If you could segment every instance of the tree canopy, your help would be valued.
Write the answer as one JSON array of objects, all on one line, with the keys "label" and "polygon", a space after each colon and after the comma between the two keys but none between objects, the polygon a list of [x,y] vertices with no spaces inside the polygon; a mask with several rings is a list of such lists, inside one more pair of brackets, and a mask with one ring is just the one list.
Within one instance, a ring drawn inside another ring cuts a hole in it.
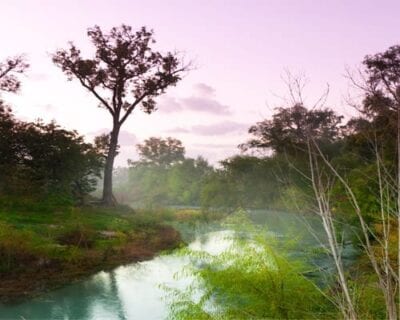
[{"label": "tree canopy", "polygon": [[[365,89],[367,89],[366,102],[367,100],[366,106],[367,110],[377,110],[376,107],[385,107],[396,111],[400,102],[400,46],[396,45],[391,47],[384,52],[373,55],[367,55],[364,60],[363,63],[365,67],[365,73],[367,77]],[[368,103],[368,101],[375,102],[373,103]]]},{"label": "tree canopy", "polygon": [[20,56],[10,57],[4,61],[0,63],[0,90],[10,92],[17,92],[19,89],[21,84],[17,74],[22,74],[29,66],[24,57],[21,54]]},{"label": "tree canopy", "polygon": [[2,137],[0,141],[0,195],[7,195],[40,198],[56,195],[60,198],[64,198],[74,202],[82,202],[85,196],[95,189],[104,161],[101,155],[92,144],[84,142],[84,138],[75,131],[69,131],[62,128],[53,122],[46,124],[42,122],[26,122],[15,119],[10,108],[0,106],[0,133]]},{"label": "tree canopy", "polygon": [[307,139],[311,137],[316,141],[323,143],[329,143],[334,141],[339,137],[340,131],[339,125],[343,117],[338,115],[332,110],[327,108],[316,110],[309,110],[301,104],[296,104],[292,107],[284,108],[278,108],[272,118],[264,120],[250,127],[249,133],[255,137],[241,146],[242,149],[257,148],[268,148],[279,154],[286,152],[288,153],[305,152],[306,148]]},{"label": "tree canopy", "polygon": [[109,206],[115,203],[112,193],[112,174],[114,163],[114,159],[117,154],[118,139],[121,126],[131,114],[136,107],[140,106],[144,112],[151,113],[156,110],[156,97],[165,92],[168,87],[175,86],[182,77],[183,73],[188,70],[188,66],[183,64],[177,54],[169,52],[163,54],[151,47],[155,42],[153,31],[143,27],[135,32],[130,26],[122,25],[118,27],[113,27],[109,33],[105,33],[97,26],[88,29],[87,34],[96,50],[93,58],[83,58],[80,50],[71,42],[68,49],[60,49],[53,54],[53,61],[67,76],[69,80],[75,79],[97,99],[100,107],[105,108],[110,114],[112,118],[112,128],[110,135],[104,174],[103,195],[103,202]]},{"label": "tree canopy", "polygon": [[137,149],[140,158],[139,163],[144,164],[149,164],[154,166],[158,166],[167,167],[183,161],[185,157],[185,149],[180,140],[170,137],[164,138],[152,137],[147,139],[141,144],[137,144]]}]

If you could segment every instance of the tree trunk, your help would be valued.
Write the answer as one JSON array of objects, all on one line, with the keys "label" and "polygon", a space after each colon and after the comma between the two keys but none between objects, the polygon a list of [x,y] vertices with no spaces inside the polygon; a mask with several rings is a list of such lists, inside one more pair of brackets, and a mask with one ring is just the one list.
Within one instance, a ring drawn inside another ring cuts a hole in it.
[{"label": "tree trunk", "polygon": [[115,206],[116,202],[112,192],[112,181],[114,161],[116,155],[118,143],[118,138],[120,129],[120,125],[115,121],[114,122],[113,128],[110,135],[110,141],[109,148],[106,160],[104,172],[103,191],[103,196],[102,201],[104,205],[109,206]]}]

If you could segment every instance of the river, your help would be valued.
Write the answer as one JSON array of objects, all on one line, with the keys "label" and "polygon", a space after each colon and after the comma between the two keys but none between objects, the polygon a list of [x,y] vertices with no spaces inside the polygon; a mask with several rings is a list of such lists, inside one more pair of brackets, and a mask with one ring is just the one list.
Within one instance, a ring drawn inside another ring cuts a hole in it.
[{"label": "river", "polygon": [[[7,305],[0,305],[0,319],[17,319],[36,320],[59,319],[68,320],[91,319],[95,320],[132,319],[155,320],[165,319],[168,313],[168,306],[165,297],[167,292],[160,286],[165,285],[172,288],[185,288],[192,280],[188,278],[182,278],[176,279],[175,275],[189,262],[188,258],[173,253],[168,255],[161,255],[151,260],[119,267],[112,271],[106,272],[100,272],[84,280],[44,294],[39,297],[17,304]],[[266,224],[269,232],[273,233],[283,241],[296,239],[298,250],[293,250],[294,255],[304,255],[304,248],[310,249],[320,247],[320,243],[309,231],[310,226],[317,234],[319,239],[324,243],[323,231],[316,216],[302,217],[288,213],[264,211],[259,210],[252,213],[253,220],[258,223]],[[225,236],[233,232],[222,225],[213,223],[200,225],[193,227],[187,227],[181,232],[187,236],[190,248],[216,254],[225,250],[229,246],[230,240]],[[329,259],[325,254],[316,257],[314,263],[328,270],[331,266]],[[347,263],[351,263],[356,252],[352,246],[346,246],[344,252],[344,258]]]}]

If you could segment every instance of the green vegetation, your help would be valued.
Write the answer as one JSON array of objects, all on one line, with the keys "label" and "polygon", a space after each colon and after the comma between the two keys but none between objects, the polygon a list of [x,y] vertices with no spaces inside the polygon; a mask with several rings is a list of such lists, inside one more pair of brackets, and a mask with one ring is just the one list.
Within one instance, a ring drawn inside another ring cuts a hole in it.
[{"label": "green vegetation", "polygon": [[[334,279],[324,293],[334,305],[337,313],[332,316],[352,319],[363,318],[382,318],[397,319],[398,299],[399,214],[398,155],[396,141],[400,141],[399,130],[400,46],[395,46],[382,53],[366,57],[364,61],[364,77],[358,85],[364,97],[358,109],[360,114],[343,125],[343,118],[330,109],[318,104],[312,108],[307,109],[299,91],[297,101],[285,108],[278,108],[272,118],[258,123],[249,129],[252,139],[240,146],[245,151],[252,150],[273,151],[266,157],[236,156],[221,162],[222,168],[213,170],[207,177],[201,191],[202,207],[218,207],[235,208],[239,207],[289,209],[304,212],[313,212],[320,217],[329,240],[326,251],[332,258],[336,271]],[[199,279],[201,298],[196,302],[178,295],[177,303],[173,305],[173,315],[183,318],[252,318],[256,319],[269,318],[326,317],[314,309],[313,298],[309,300],[310,314],[292,313],[281,306],[273,299],[279,297],[279,289],[270,290],[274,285],[263,282],[262,277],[267,277],[271,272],[260,267],[259,257],[252,247],[243,246],[249,253],[248,257],[240,251],[242,245],[236,244],[234,251],[220,257],[204,257],[207,267],[192,271]],[[360,259],[350,270],[346,270],[342,258],[343,242],[342,225],[348,225],[353,235],[351,243],[361,251]],[[263,285],[269,293],[273,292],[273,298],[260,291],[248,299],[246,285],[252,287],[253,278]],[[300,289],[303,285],[296,279],[282,277],[286,279],[282,285],[290,291],[292,281]],[[261,274],[248,278],[248,269],[258,265]],[[265,251],[267,256],[277,257],[275,252]],[[296,295],[291,295],[290,302],[296,305]],[[277,271],[273,279],[281,279],[282,275]],[[289,84],[292,95],[296,84]],[[217,304],[218,309],[212,310],[213,304]],[[259,297],[265,295],[259,306]],[[286,310],[280,313],[272,313],[276,310]],[[281,259],[273,262],[279,266]],[[187,294],[193,294],[194,287]],[[295,263],[290,257],[290,264]]]},{"label": "green vegetation", "polygon": [[16,119],[13,114],[11,108],[0,101],[0,133],[2,138],[0,142],[0,201],[14,201],[17,206],[20,202],[64,204],[82,204],[89,193],[95,189],[96,181],[100,176],[100,171],[103,165],[103,160],[101,149],[85,141],[76,131],[69,131],[60,127],[54,122],[47,124],[40,122],[27,122]]},{"label": "green vegetation", "polygon": [[276,238],[266,234],[265,229],[258,228],[250,223],[243,214],[237,214],[232,218],[228,218],[230,227],[236,228],[236,233],[228,236],[226,240],[231,242],[230,248],[220,254],[210,254],[206,252],[183,249],[181,254],[190,256],[191,262],[180,276],[191,276],[194,280],[191,286],[183,291],[168,289],[170,299],[171,319],[279,319],[338,318],[335,308],[313,281],[304,275],[312,267],[288,255],[289,250],[284,248],[282,242],[278,242]]},{"label": "green vegetation", "polygon": [[[342,318],[340,307],[334,297],[338,289],[335,275],[321,269],[312,262],[312,258],[325,257],[327,251],[322,248],[308,252],[306,248],[303,254],[299,254],[301,239],[290,239],[289,235],[283,238],[278,238],[268,232],[268,226],[253,224],[245,211],[239,211],[223,220],[224,226],[235,232],[226,236],[224,240],[230,243],[229,247],[221,253],[212,253],[185,248],[179,251],[180,255],[190,257],[190,262],[175,277],[191,279],[191,284],[184,289],[174,289],[164,285],[170,308],[169,319],[319,319],[335,319]],[[385,317],[384,303],[379,288],[375,286],[376,277],[365,275],[351,283],[352,294],[356,297],[357,312],[362,319],[380,319]],[[355,272],[359,265],[355,265],[350,271]]]},{"label": "green vegetation", "polygon": [[212,173],[213,169],[204,158],[198,157],[197,159],[185,158],[185,149],[179,140],[171,138],[151,138],[136,146],[140,157],[139,161],[129,161],[130,167],[117,170],[115,176],[115,196],[119,201],[127,203],[136,207],[144,207],[165,206],[170,205],[177,206],[199,206],[201,203],[201,192],[208,176]]},{"label": "green vegetation", "polygon": [[[186,250],[181,253],[192,257],[192,265],[185,271],[196,280],[184,292],[172,291],[171,312],[173,319],[343,318],[347,319],[398,318],[399,295],[400,151],[400,46],[391,47],[387,51],[365,58],[362,83],[357,85],[362,91],[362,101],[358,104],[359,115],[344,123],[344,117],[324,105],[324,96],[309,108],[302,97],[300,81],[288,82],[292,104],[277,108],[271,118],[257,123],[249,128],[251,139],[239,146],[243,153],[221,161],[219,167],[213,167],[203,158],[186,158],[183,143],[175,138],[149,138],[137,146],[140,159],[115,172],[115,186],[113,194],[113,169],[121,126],[139,104],[147,114],[155,111],[155,98],[177,83],[188,68],[172,52],[164,55],[151,49],[152,31],[143,28],[134,34],[130,27],[123,25],[106,35],[97,26],[87,32],[97,50],[94,59],[84,59],[72,42],[69,50],[58,50],[52,60],[70,78],[77,78],[83,87],[93,94],[112,117],[113,127],[109,135],[97,137],[94,144],[88,143],[77,132],[64,129],[55,123],[29,122],[16,119],[10,107],[0,99],[0,289],[0,300],[14,299],[24,294],[34,294],[103,269],[152,257],[161,250],[177,248],[182,241],[175,227],[224,218],[223,212],[232,212],[239,208],[263,208],[313,213],[320,218],[328,243],[310,254],[327,254],[334,271],[328,274],[329,280],[322,282],[309,275],[311,267],[307,258],[301,260],[282,243],[252,225],[242,216],[239,221],[230,221],[231,230],[239,225],[229,250],[219,255]],[[16,93],[20,84],[17,76],[28,67],[23,58],[17,57],[0,64],[0,90]],[[348,271],[342,257],[346,241],[361,252],[359,259]],[[203,211],[155,209],[161,206],[201,206]],[[103,183],[101,203],[91,194],[102,177]],[[135,211],[129,207],[117,205],[117,201],[140,208]],[[353,232],[350,239],[343,237],[345,229]],[[265,156],[253,156],[253,151],[261,152]],[[325,270],[318,270],[320,279]]]},{"label": "green vegetation", "polygon": [[[0,300],[6,300],[18,298],[23,294],[36,294],[43,290],[67,283],[81,277],[100,270],[109,269],[121,264],[150,258],[160,251],[175,248],[181,244],[179,233],[166,224],[181,220],[181,213],[167,210],[135,211],[126,207],[121,207],[112,209],[99,207],[73,207],[43,208],[43,206],[15,208],[3,205],[0,209],[0,278],[2,282],[2,287],[0,291]],[[195,215],[185,214],[185,219],[190,221],[189,217]]]}]

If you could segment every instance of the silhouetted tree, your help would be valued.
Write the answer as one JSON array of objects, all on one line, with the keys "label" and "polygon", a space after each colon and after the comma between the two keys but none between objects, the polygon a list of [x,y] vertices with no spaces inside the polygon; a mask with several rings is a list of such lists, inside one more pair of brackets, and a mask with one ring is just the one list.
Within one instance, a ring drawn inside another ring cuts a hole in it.
[{"label": "silhouetted tree", "polygon": [[308,138],[312,137],[316,141],[323,143],[331,143],[338,138],[340,131],[339,125],[343,117],[337,115],[334,111],[329,109],[309,110],[301,104],[296,104],[292,107],[288,108],[278,108],[276,113],[273,115],[271,120],[268,119],[251,126],[248,132],[255,137],[241,146],[242,149],[257,148],[269,148],[279,154],[286,152],[290,154],[301,152],[305,152]]},{"label": "silhouetted tree", "polygon": [[155,97],[163,93],[167,87],[176,85],[188,67],[180,62],[177,54],[168,52],[164,55],[150,47],[155,42],[152,31],[148,30],[144,27],[133,33],[131,26],[123,25],[117,28],[112,28],[108,34],[103,33],[100,27],[89,28],[87,33],[95,48],[95,56],[90,59],[83,58],[79,49],[71,42],[69,49],[58,50],[53,56],[53,62],[63,70],[70,80],[74,78],[78,79],[81,85],[94,95],[100,103],[100,107],[104,108],[112,115],[112,127],[104,172],[103,201],[107,206],[115,203],[112,193],[112,177],[114,161],[117,150],[120,128],[136,107],[140,105],[145,113],[151,113],[156,110]]},{"label": "silhouetted tree", "polygon": [[366,104],[366,110],[371,109],[376,111],[380,108],[388,108],[393,110],[397,110],[400,103],[400,94],[399,90],[400,82],[400,45],[390,47],[386,52],[366,56],[363,62],[365,66],[365,71],[368,79],[366,79],[368,87],[364,86],[368,93],[366,99],[370,99],[370,101],[375,103]]},{"label": "silhouetted tree", "polygon": [[10,92],[17,92],[20,87],[20,81],[16,75],[23,73],[29,66],[22,55],[14,57],[7,58],[4,62],[0,62],[0,90]]},{"label": "silhouetted tree", "polygon": [[[365,129],[361,132],[370,140],[378,142],[386,151],[386,156],[392,160],[396,153],[392,151],[399,148],[400,140],[400,45],[390,47],[384,52],[366,56],[363,62],[364,66],[364,78],[356,84],[363,90],[365,95],[361,110],[363,118],[369,121],[369,130],[373,135],[367,133]],[[400,156],[398,159],[400,166]]]},{"label": "silhouetted tree", "polygon": [[[108,134],[102,134],[100,135],[95,137],[94,140],[94,144],[99,152],[101,153],[105,160],[106,159],[109,152],[110,142],[110,135]],[[119,153],[119,151],[118,153],[120,147],[118,144],[117,146],[115,154],[116,157]]]}]

